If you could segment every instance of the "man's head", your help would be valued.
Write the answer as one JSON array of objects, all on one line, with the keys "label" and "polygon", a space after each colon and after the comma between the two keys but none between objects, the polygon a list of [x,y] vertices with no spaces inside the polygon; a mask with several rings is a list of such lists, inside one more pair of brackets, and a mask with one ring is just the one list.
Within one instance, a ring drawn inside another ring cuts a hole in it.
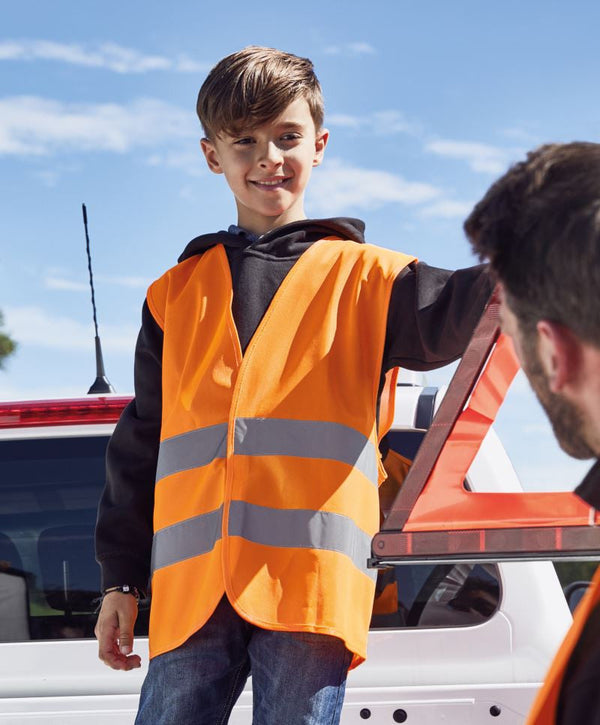
[{"label": "man's head", "polygon": [[600,454],[600,305],[598,301],[600,286],[600,145],[589,142],[544,146],[528,154],[526,160],[514,166],[490,188],[465,222],[465,231],[480,259],[488,259],[501,285],[501,309],[503,329],[512,337],[525,372],[548,414],[560,443],[569,454],[583,458]]},{"label": "man's head", "polygon": [[197,103],[197,112],[206,137],[211,141],[224,132],[232,136],[238,135],[240,131],[260,126],[278,117],[291,103],[299,98],[306,99],[317,133],[323,125],[324,111],[322,92],[311,61],[273,48],[251,46],[228,56],[218,62],[208,75],[199,92]]},{"label": "man's head", "polygon": [[235,198],[240,226],[259,235],[275,228],[304,218],[304,193],[313,168],[321,162],[329,134],[323,127],[323,103],[319,84],[310,61],[274,49],[249,47],[220,61],[210,73],[200,91],[197,108],[206,136],[200,143],[211,172],[224,175]]}]

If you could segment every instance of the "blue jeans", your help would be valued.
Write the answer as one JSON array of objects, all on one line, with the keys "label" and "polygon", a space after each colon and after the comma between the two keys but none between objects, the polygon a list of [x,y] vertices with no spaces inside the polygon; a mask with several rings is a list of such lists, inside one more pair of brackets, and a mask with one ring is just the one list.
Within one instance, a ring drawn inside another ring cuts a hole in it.
[{"label": "blue jeans", "polygon": [[253,692],[253,725],[337,725],[340,718],[348,668],[352,657],[340,639],[322,634],[269,631],[243,621],[224,596],[214,613],[204,627],[178,648],[152,659],[142,689],[138,714],[134,725],[225,725],[251,671]]}]

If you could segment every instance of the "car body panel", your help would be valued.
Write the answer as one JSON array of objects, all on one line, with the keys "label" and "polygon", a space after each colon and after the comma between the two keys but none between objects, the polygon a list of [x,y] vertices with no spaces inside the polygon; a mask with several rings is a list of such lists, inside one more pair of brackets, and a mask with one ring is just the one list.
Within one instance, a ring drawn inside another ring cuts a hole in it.
[{"label": "car body panel", "polygon": [[[394,712],[404,710],[409,722],[477,725],[493,717],[489,708],[499,708],[503,723],[522,723],[552,657],[572,619],[551,562],[516,562],[498,564],[500,596],[496,612],[480,623],[410,628],[382,628],[370,631],[367,662],[349,673],[342,723],[348,725],[365,719],[376,724],[393,722]],[[46,725],[81,723],[132,725],[148,658],[146,637],[137,637],[134,650],[142,656],[143,668],[130,672],[113,671],[98,661],[96,641],[91,638],[0,642],[0,723],[40,722]],[[473,490],[520,490],[518,479],[493,429],[486,438],[467,478]],[[29,441],[109,435],[114,424],[63,425],[1,428],[0,441]],[[393,431],[414,433],[421,387],[399,386]],[[229,720],[234,725],[251,723],[251,683],[250,679]]]}]

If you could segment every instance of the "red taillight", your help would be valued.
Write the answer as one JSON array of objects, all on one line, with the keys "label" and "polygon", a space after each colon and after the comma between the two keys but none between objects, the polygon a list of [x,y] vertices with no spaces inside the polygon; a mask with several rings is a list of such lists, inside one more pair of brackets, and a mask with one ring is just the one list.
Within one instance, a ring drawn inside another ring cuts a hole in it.
[{"label": "red taillight", "polygon": [[10,428],[57,425],[63,425],[103,423],[112,423],[117,421],[124,407],[131,401],[131,397],[113,396],[109,397],[101,397],[44,401],[8,402],[0,403],[0,428]]}]

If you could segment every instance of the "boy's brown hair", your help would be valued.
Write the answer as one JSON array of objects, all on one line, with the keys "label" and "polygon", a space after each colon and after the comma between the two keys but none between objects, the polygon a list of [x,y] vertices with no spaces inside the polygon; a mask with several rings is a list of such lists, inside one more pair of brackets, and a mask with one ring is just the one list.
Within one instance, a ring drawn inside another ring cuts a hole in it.
[{"label": "boy's brown hair", "polygon": [[200,90],[197,103],[197,112],[207,138],[214,139],[222,132],[235,136],[244,128],[255,128],[279,116],[286,107],[300,96],[306,98],[316,129],[322,128],[324,113],[322,92],[311,61],[273,48],[250,46],[222,59],[209,73]]}]

